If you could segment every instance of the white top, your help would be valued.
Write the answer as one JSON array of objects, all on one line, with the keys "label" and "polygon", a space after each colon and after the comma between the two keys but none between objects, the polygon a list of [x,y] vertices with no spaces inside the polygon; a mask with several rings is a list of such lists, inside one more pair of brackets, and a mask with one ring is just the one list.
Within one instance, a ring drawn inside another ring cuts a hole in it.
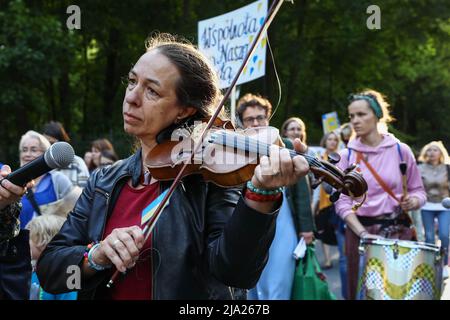
[{"label": "white top", "polygon": [[437,211],[444,211],[449,210],[442,206],[441,202],[434,203],[432,202],[428,202],[428,200],[422,208],[421,208],[422,210]]}]

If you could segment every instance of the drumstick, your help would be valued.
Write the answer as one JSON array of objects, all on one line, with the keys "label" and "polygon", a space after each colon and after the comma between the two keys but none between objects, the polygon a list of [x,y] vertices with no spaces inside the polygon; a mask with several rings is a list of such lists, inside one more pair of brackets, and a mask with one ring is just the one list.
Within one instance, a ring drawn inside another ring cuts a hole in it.
[{"label": "drumstick", "polygon": [[[399,165],[402,176],[403,195],[403,199],[405,199],[406,198],[408,194],[407,187],[407,178],[406,173],[407,169],[407,165],[405,162],[401,162],[400,165]],[[403,212],[405,213],[405,216],[408,222],[413,226],[414,224],[412,219],[407,212]],[[417,229],[413,228],[413,234],[412,238],[415,242],[417,239],[417,235],[416,230]]]},{"label": "drumstick", "polygon": [[405,199],[408,194],[407,187],[407,178],[406,173],[407,169],[407,165],[405,162],[401,162],[400,165],[399,165],[402,176],[403,195],[403,199],[404,197]]}]

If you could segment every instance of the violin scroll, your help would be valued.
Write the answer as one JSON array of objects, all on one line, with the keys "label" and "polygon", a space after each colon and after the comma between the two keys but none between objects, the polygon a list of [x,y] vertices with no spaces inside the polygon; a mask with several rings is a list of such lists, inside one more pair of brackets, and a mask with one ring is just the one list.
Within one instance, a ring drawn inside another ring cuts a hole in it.
[{"label": "violin scroll", "polygon": [[354,170],[351,171],[345,174],[344,179],[344,185],[350,196],[358,197],[364,195],[367,191],[368,187],[366,182],[365,180],[360,173]]},{"label": "violin scroll", "polygon": [[353,197],[358,197],[362,196],[366,193],[368,188],[366,182],[360,173],[355,170],[355,166],[350,167],[344,171],[341,170],[329,162],[317,159],[316,158],[314,163],[310,163],[310,168],[311,170],[320,182],[324,181],[332,186],[337,192],[333,193],[330,199],[333,202],[337,201],[341,193]]}]

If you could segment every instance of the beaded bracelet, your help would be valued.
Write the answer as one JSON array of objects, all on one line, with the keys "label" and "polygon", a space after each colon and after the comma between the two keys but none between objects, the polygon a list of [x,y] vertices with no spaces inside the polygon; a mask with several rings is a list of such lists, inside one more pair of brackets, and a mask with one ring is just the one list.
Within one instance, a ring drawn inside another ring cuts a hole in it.
[{"label": "beaded bracelet", "polygon": [[260,202],[269,202],[278,201],[282,196],[281,192],[273,195],[264,195],[252,192],[250,189],[246,189],[245,193],[245,197],[248,199]]},{"label": "beaded bracelet", "polygon": [[92,242],[86,246],[85,251],[83,255],[84,257],[84,261],[87,262],[88,262],[89,256],[89,252],[92,248],[97,242]]},{"label": "beaded bracelet", "polygon": [[101,265],[97,264],[93,261],[92,256],[95,250],[100,246],[100,242],[93,242],[89,244],[88,244],[84,253],[84,260],[88,262],[89,267],[97,271],[102,271],[106,269],[110,268],[113,266],[111,264],[107,265]]},{"label": "beaded bracelet", "polygon": [[247,183],[247,189],[248,189],[254,193],[260,194],[263,195],[274,195],[281,194],[283,191],[283,187],[281,187],[274,189],[264,189],[256,188],[252,183],[250,179]]}]

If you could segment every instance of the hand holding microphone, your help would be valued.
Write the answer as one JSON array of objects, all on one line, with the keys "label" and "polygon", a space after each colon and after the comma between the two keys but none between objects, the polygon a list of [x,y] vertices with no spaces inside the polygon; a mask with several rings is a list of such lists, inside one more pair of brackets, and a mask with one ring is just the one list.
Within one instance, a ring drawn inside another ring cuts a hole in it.
[{"label": "hand holding microphone", "polygon": [[51,146],[43,155],[35,159],[12,173],[10,167],[6,165],[1,168],[0,175],[0,210],[20,199],[26,191],[27,186],[29,188],[34,185],[30,182],[34,179],[56,168],[65,168],[73,161],[75,153],[71,145],[65,142],[57,142]]},{"label": "hand holding microphone", "polygon": [[7,165],[5,165],[1,168],[0,175],[0,210],[17,201],[21,198],[26,191],[27,188],[31,188],[34,184],[31,182],[25,187],[18,186],[4,178],[11,172],[11,168]]}]

